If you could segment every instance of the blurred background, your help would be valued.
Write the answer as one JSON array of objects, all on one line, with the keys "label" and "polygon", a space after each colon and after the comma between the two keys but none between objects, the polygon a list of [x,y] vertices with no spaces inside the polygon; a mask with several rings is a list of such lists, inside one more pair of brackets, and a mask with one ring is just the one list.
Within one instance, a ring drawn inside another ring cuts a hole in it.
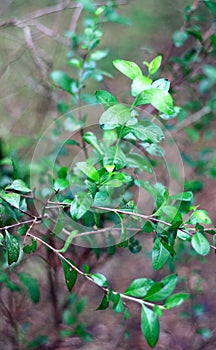
[{"label": "blurred background", "polygon": [[[73,28],[74,9],[66,9],[32,19],[31,34],[23,31],[21,21],[49,6],[64,5],[64,1],[44,0],[1,0],[0,9],[1,19],[0,30],[0,139],[2,146],[2,158],[12,155],[25,161],[30,160],[36,144],[41,134],[59,114],[56,107],[56,99],[63,98],[64,94],[53,87],[49,75],[52,70],[60,69],[67,70],[67,60],[68,48],[65,44],[65,32]],[[128,257],[128,251],[121,250],[113,257],[95,263],[95,270],[105,274],[112,283],[112,287],[117,290],[123,290],[131,280],[141,276],[158,280],[171,271],[176,271],[181,277],[179,289],[186,288],[192,295],[190,301],[175,311],[170,312],[161,321],[161,335],[156,350],[170,349],[177,350],[212,350],[216,348],[215,315],[216,308],[215,295],[215,258],[213,252],[206,258],[198,258],[187,246],[179,244],[178,270],[173,265],[158,272],[152,272],[150,254],[152,240],[142,236],[140,238],[144,248],[139,254]],[[123,101],[127,99],[124,91],[129,87],[129,81],[117,72],[112,65],[112,60],[118,58],[130,60],[142,65],[143,60],[148,60],[159,54],[166,56],[172,46],[172,36],[184,23],[184,11],[186,6],[192,3],[188,0],[131,0],[120,6],[117,11],[122,18],[122,23],[103,23],[104,34],[99,48],[109,50],[109,55],[100,63],[100,67],[110,72],[115,78],[106,78],[101,82],[89,81],[85,91],[93,93],[97,89],[108,89]],[[68,297],[60,270],[54,263],[53,267],[57,275],[60,303],[67,303],[67,308],[64,314],[65,322],[70,324],[70,318],[74,317],[76,322],[87,324],[87,333],[81,328],[71,337],[67,337],[67,332],[63,328],[64,340],[61,344],[52,345],[51,349],[86,349],[91,350],[108,349],[149,349],[142,336],[139,327],[139,314],[136,305],[131,305],[131,318],[125,323],[120,315],[114,314],[112,310],[102,312],[94,310],[100,302],[101,296],[95,288],[82,281],[74,288],[82,302],[78,303],[74,294]],[[19,308],[3,287],[0,291],[1,298],[6,300],[13,310],[12,314],[21,334],[20,349],[49,349],[45,344],[47,335],[50,340],[55,338],[55,322],[49,295],[49,281],[45,262],[36,254],[32,257],[27,259],[21,267],[22,271],[31,271],[39,280],[42,292],[40,303],[36,306],[18,296]],[[186,137],[183,131],[175,135],[176,141],[183,155],[189,147],[191,159],[187,154],[185,166],[188,188],[196,186],[196,200],[204,209],[209,210],[215,225],[216,194],[214,176],[206,176],[205,158],[201,158],[204,149],[210,148],[214,155],[214,146],[215,125],[212,115],[192,131],[188,129]],[[15,349],[12,338],[13,325],[8,325],[3,312],[0,322],[0,345],[3,350]],[[176,86],[175,99],[179,105],[187,98],[191,96],[188,88],[183,82],[180,87]],[[204,6],[196,15],[203,20],[203,26],[207,28],[209,14]],[[166,65],[162,75],[171,79],[171,87],[173,75]],[[0,179],[0,185],[4,186],[5,177]],[[82,15],[77,29],[82,28]],[[86,303],[85,294],[88,290],[88,302]],[[179,47],[177,54],[181,54],[183,50]],[[206,132],[199,136],[200,129]],[[194,101],[200,97],[193,95]],[[191,177],[197,181],[192,184]],[[39,56],[41,60],[34,59]]]}]

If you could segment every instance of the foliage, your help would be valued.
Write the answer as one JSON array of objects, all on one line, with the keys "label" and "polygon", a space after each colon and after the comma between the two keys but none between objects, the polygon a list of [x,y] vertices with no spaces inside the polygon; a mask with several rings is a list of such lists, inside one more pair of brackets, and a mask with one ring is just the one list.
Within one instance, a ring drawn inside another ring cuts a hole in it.
[{"label": "foliage", "polygon": [[[215,93],[213,87],[216,82],[216,72],[210,59],[215,56],[216,37],[212,30],[206,39],[202,26],[195,24],[197,7],[188,6],[184,14],[185,22],[182,28],[173,34],[173,44],[177,48],[187,45],[188,37],[193,38],[193,44],[180,56],[172,55],[164,63],[162,55],[157,55],[140,66],[135,62],[117,58],[113,62],[114,67],[130,80],[127,105],[109,91],[98,89],[95,94],[86,94],[84,89],[87,82],[92,79],[99,83],[106,77],[111,77],[110,73],[100,68],[99,62],[108,55],[108,51],[98,48],[103,33],[102,24],[108,21],[124,22],[123,18],[117,14],[115,1],[108,1],[106,5],[98,6],[91,1],[78,1],[88,16],[83,21],[83,32],[67,31],[66,36],[71,43],[67,61],[69,73],[58,69],[50,72],[50,78],[56,89],[62,89],[66,101],[56,100],[59,113],[65,113],[61,119],[56,119],[51,135],[53,145],[45,159],[40,159],[39,164],[32,164],[32,177],[38,166],[41,177],[37,188],[31,186],[32,178],[18,176],[16,165],[12,163],[12,173],[10,181],[0,191],[1,230],[0,243],[4,258],[1,281],[5,288],[18,293],[26,291],[33,303],[38,303],[40,299],[39,283],[35,277],[18,269],[25,257],[39,251],[41,243],[46,249],[48,263],[53,254],[59,258],[68,291],[73,291],[80,276],[101,291],[103,295],[97,310],[105,310],[111,306],[116,313],[123,313],[125,320],[129,318],[130,301],[140,305],[140,323],[141,331],[150,347],[154,347],[159,339],[160,328],[159,319],[168,310],[180,305],[191,296],[187,292],[175,291],[179,277],[171,271],[164,278],[149,279],[142,275],[130,282],[124,292],[113,290],[105,275],[95,272],[88,261],[84,266],[78,264],[77,244],[94,253],[97,259],[102,254],[118,254],[119,250],[126,249],[134,255],[143,249],[138,237],[152,234],[152,270],[157,271],[175,264],[181,251],[178,247],[185,244],[190,254],[205,256],[216,246],[210,244],[209,237],[216,237],[216,231],[207,212],[193,203],[193,183],[188,184],[188,189],[172,194],[170,188],[160,181],[150,182],[146,176],[153,174],[159,169],[165,152],[166,128],[174,132],[180,127],[194,140],[199,140],[199,133],[212,117],[215,107]],[[72,334],[77,334],[88,341],[92,340],[84,324],[77,324],[79,315],[86,304],[86,299],[77,300],[75,294],[69,294],[68,307],[62,307],[60,317],[66,325],[73,328]],[[87,128],[88,116],[82,109],[88,99],[89,104],[97,103],[103,107],[99,120],[100,135]],[[173,89],[181,85],[186,78],[188,85],[188,90],[192,93],[196,92],[197,100],[188,101],[180,108],[174,104]],[[202,173],[209,167],[209,176],[215,179],[215,157],[209,149],[207,166],[202,157],[192,161],[192,166]],[[153,208],[151,213],[146,213],[138,203],[136,194],[140,191],[151,197]],[[69,167],[64,161],[64,155],[70,156],[70,148],[78,149],[82,156]],[[215,17],[215,4],[211,1],[203,1],[202,5]],[[175,79],[173,83],[162,77],[163,70],[172,72]],[[59,135],[64,136],[67,131],[71,137],[66,139],[58,146]],[[10,280],[8,270],[16,275],[16,282]],[[191,163],[189,156],[185,153],[182,158]],[[59,335],[63,338],[69,334],[65,331]],[[192,122],[196,122],[194,129],[188,127]],[[205,115],[209,118],[204,122],[200,119]],[[149,116],[146,112],[146,107],[153,113]],[[205,56],[209,57],[209,63],[205,63]],[[62,238],[66,242],[61,249]],[[74,301],[77,309],[72,311]],[[77,258],[70,259],[71,254]],[[110,220],[114,226],[109,226]],[[36,343],[40,345],[40,338]],[[74,112],[76,106],[78,113]]]}]

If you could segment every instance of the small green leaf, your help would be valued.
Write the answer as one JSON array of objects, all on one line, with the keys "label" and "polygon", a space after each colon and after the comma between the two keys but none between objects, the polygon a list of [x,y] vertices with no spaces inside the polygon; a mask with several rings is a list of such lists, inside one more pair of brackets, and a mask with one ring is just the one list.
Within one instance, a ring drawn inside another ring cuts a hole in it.
[{"label": "small green leaf", "polygon": [[179,229],[177,232],[177,237],[182,240],[191,241],[191,237],[187,231]]},{"label": "small green leaf", "polygon": [[177,276],[176,274],[172,274],[165,277],[159,282],[164,286],[153,294],[152,294],[148,296],[144,299],[152,302],[157,302],[165,299],[173,292],[176,287],[177,281]]},{"label": "small green leaf", "polygon": [[163,315],[163,312],[160,306],[159,306],[155,304],[153,307],[153,310],[156,315],[160,317],[164,316]]},{"label": "small green leaf", "polygon": [[150,309],[144,305],[142,305],[141,318],[141,330],[149,346],[153,348],[156,344],[158,340],[160,331],[160,325],[156,314]]},{"label": "small green leaf", "polygon": [[115,294],[114,302],[113,306],[113,310],[118,313],[120,313],[124,311],[124,305],[121,297],[120,294],[116,293],[118,294]]},{"label": "small green leaf", "polygon": [[18,192],[27,193],[31,192],[31,189],[27,187],[27,186],[24,181],[23,181],[19,179],[18,179],[16,180],[15,180],[9,185],[4,189],[9,190],[13,190]]},{"label": "small green leaf", "polygon": [[150,300],[152,295],[154,295],[154,294],[159,292],[163,287],[163,284],[160,282],[155,282],[152,286],[148,291],[145,297],[144,296],[144,300]]},{"label": "small green leaf", "polygon": [[121,148],[114,146],[112,146],[108,148],[103,158],[103,165],[106,169],[107,165],[111,165],[111,166],[115,165],[117,170],[121,169],[126,166],[126,157],[124,153],[121,149]]},{"label": "small green leaf", "polygon": [[189,222],[192,224],[197,224],[195,223],[203,224],[207,224],[205,225],[211,224],[211,220],[208,215],[208,212],[204,210],[196,210],[191,216]]},{"label": "small green leaf", "polygon": [[22,273],[24,272],[18,274],[18,276],[20,281],[23,285],[28,293],[33,303],[38,303],[40,299],[40,292],[38,283],[36,279],[29,274],[27,273]]},{"label": "small green leaf", "polygon": [[143,298],[147,293],[150,288],[154,285],[154,281],[146,278],[139,278],[141,279],[136,279],[133,281],[131,283],[127,288],[124,293],[124,294],[136,297],[140,297]]},{"label": "small green leaf", "polygon": [[97,308],[96,310],[103,310],[107,309],[109,305],[109,301],[108,300],[107,295],[104,295],[100,304]]},{"label": "small green leaf", "polygon": [[116,127],[125,125],[127,122],[131,117],[130,109],[125,106],[121,104],[114,104],[116,105],[112,106],[105,111],[101,116],[99,122],[102,129],[107,130],[115,129]]},{"label": "small green leaf", "polygon": [[21,250],[20,242],[18,238],[17,237],[12,235],[7,231],[6,232],[6,247],[5,247],[7,258],[8,265],[12,265],[12,264],[17,262],[19,258]]},{"label": "small green leaf", "polygon": [[54,183],[54,190],[58,191],[62,191],[70,186],[70,182],[66,179],[62,178],[58,178]]},{"label": "small green leaf", "polygon": [[152,87],[155,88],[163,90],[168,92],[170,88],[170,83],[168,79],[162,78],[160,79],[159,79],[155,81],[152,83]]},{"label": "small green leaf", "polygon": [[95,13],[95,7],[94,3],[90,0],[78,0],[80,1],[75,1],[82,5],[83,8],[87,11],[88,11],[93,14]]},{"label": "small green leaf", "polygon": [[126,156],[126,163],[128,167],[142,169],[142,170],[147,172],[151,174],[152,174],[153,171],[151,166],[149,162],[144,157],[139,154],[135,153],[131,153]]},{"label": "small green leaf", "polygon": [[92,165],[86,163],[88,162],[77,162],[76,165],[77,168],[81,171],[89,178],[94,181],[99,181],[100,177],[98,172],[96,168]]},{"label": "small green leaf", "polygon": [[134,79],[133,80],[131,87],[131,92],[132,96],[136,96],[141,92],[146,89],[152,88],[151,87],[152,80],[149,78],[143,75],[139,75],[141,76],[138,76]]},{"label": "small green leaf", "polygon": [[51,72],[50,76],[51,78],[57,86],[66,91],[70,93],[71,93],[71,85],[73,81],[68,75],[61,71],[58,70],[56,71]]},{"label": "small green leaf", "polygon": [[206,237],[200,232],[198,231],[196,231],[191,240],[191,242],[192,246],[197,253],[204,256],[208,254],[210,250],[210,244]]},{"label": "small green leaf", "polygon": [[83,192],[79,192],[75,197],[75,198],[71,203],[70,209],[70,213],[73,219],[77,220],[81,218],[90,208],[93,202],[93,200],[91,196],[87,193]]},{"label": "small green leaf", "polygon": [[181,47],[185,42],[188,38],[188,36],[187,32],[183,31],[178,31],[174,32],[173,36],[172,36],[174,44],[177,47]]},{"label": "small green leaf", "polygon": [[98,50],[96,51],[91,53],[90,55],[90,59],[96,61],[98,61],[106,57],[107,57],[108,53],[109,55],[109,50]]},{"label": "small green leaf", "polygon": [[133,62],[119,59],[117,59],[113,61],[113,65],[123,74],[129,78],[132,79],[136,78],[138,76],[142,75],[142,71],[141,70],[137,64]]},{"label": "small green leaf", "polygon": [[148,66],[148,71],[149,75],[152,75],[156,73],[160,67],[161,65],[162,60],[162,56],[160,55],[156,57],[148,64],[147,68]]},{"label": "small green leaf", "polygon": [[154,270],[158,270],[162,268],[164,266],[168,259],[170,255],[169,251],[166,249],[162,243],[159,238],[157,238],[154,243],[152,254],[152,266]]},{"label": "small green leaf", "polygon": [[30,245],[25,245],[23,249],[24,253],[29,254],[32,252],[34,252],[32,253],[36,252],[37,248],[37,241],[35,239],[31,238],[32,242],[32,244]]},{"label": "small green leaf", "polygon": [[0,193],[0,198],[2,198],[4,200],[12,206],[19,209],[20,201],[20,195],[15,193],[6,193],[2,191]]},{"label": "small green leaf", "polygon": [[149,142],[157,143],[163,140],[164,140],[165,137],[163,132],[160,127],[153,123],[149,122],[147,123],[143,124],[145,125],[139,123],[138,125],[131,126],[129,127],[129,131],[133,133],[139,140]]},{"label": "small green leaf", "polygon": [[75,263],[70,259],[68,257],[66,262],[64,259],[60,258],[62,265],[65,279],[66,283],[66,285],[69,291],[71,291],[76,282],[77,278],[77,271],[71,266],[67,263],[67,261],[73,265],[75,266]]},{"label": "small green leaf", "polygon": [[183,192],[173,195],[169,197],[169,200],[173,200],[186,201],[192,201],[193,199],[193,193],[190,191],[186,192]]},{"label": "small green leaf", "polygon": [[124,313],[124,320],[128,320],[130,318],[130,314],[127,308]]},{"label": "small green leaf", "polygon": [[174,109],[173,102],[173,100],[171,96],[168,92],[161,89],[153,88],[152,89],[146,90],[141,93],[144,97],[146,99],[147,97],[148,103],[149,103],[162,113],[168,114],[168,115],[173,113]]},{"label": "small green leaf", "polygon": [[96,284],[103,287],[107,287],[109,286],[108,282],[106,278],[103,274],[99,273],[95,273],[93,274],[89,274],[90,278],[91,276],[93,280],[95,284]]},{"label": "small green leaf", "polygon": [[166,309],[170,309],[178,306],[182,304],[189,296],[189,294],[187,293],[183,293],[179,292],[181,293],[177,293],[170,296],[166,301],[164,305],[164,306]]},{"label": "small green leaf", "polygon": [[17,233],[20,235],[25,235],[28,229],[28,225],[26,224],[24,224],[18,228]]},{"label": "small green leaf", "polygon": [[98,103],[102,104],[105,110],[106,110],[110,107],[118,103],[118,102],[115,96],[113,96],[110,92],[103,90],[97,90],[96,93],[96,98]]},{"label": "small green leaf", "polygon": [[67,251],[73,240],[73,239],[76,235],[78,231],[77,230],[73,230],[69,235],[66,240],[64,245],[63,248],[59,250],[59,252],[64,253]]},{"label": "small green leaf", "polygon": [[83,136],[83,140],[89,144],[101,155],[103,155],[103,153],[104,153],[100,143],[98,139],[94,134],[93,132],[86,132]]},{"label": "small green leaf", "polygon": [[203,0],[204,4],[208,7],[214,16],[216,17],[216,3],[212,1],[208,0]]}]

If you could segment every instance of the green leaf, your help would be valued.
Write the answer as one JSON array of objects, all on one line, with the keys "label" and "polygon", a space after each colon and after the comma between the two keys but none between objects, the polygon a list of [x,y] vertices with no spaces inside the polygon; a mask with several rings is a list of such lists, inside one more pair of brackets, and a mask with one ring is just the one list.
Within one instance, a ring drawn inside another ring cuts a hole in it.
[{"label": "green leaf", "polygon": [[150,154],[158,157],[164,157],[165,153],[163,149],[161,147],[154,143],[144,142],[143,141],[140,145]]},{"label": "green leaf", "polygon": [[125,125],[130,118],[131,118],[130,109],[125,106],[121,104],[114,104],[116,105],[112,106],[105,111],[101,116],[99,122],[102,129],[107,130],[115,129],[116,127]]},{"label": "green leaf", "polygon": [[79,192],[75,197],[75,198],[71,203],[70,209],[70,213],[73,219],[77,220],[81,218],[90,208],[93,202],[93,200],[91,196],[87,193],[83,192]]},{"label": "green leaf", "polygon": [[81,171],[89,178],[94,181],[99,181],[100,177],[98,172],[96,168],[92,165],[88,164],[85,162],[77,162],[76,165],[77,168]]},{"label": "green leaf", "polygon": [[210,244],[206,237],[200,232],[198,231],[196,231],[191,240],[191,242],[192,246],[197,253],[204,256],[208,254],[210,250]]},{"label": "green leaf", "polygon": [[128,320],[130,318],[130,314],[127,308],[124,313],[124,320]]},{"label": "green leaf", "polygon": [[154,281],[146,278],[139,278],[141,279],[136,279],[133,281],[131,283],[127,288],[124,293],[124,294],[136,297],[140,297],[143,298],[147,293],[154,283]]},{"label": "green leaf", "polygon": [[28,230],[28,225],[26,224],[24,224],[18,228],[17,232],[19,235],[23,235],[24,236]]},{"label": "green leaf", "polygon": [[174,32],[173,36],[172,36],[174,44],[177,47],[181,47],[185,42],[188,38],[188,36],[187,32],[183,31],[178,31]]},{"label": "green leaf", "polygon": [[116,293],[118,294],[113,295],[115,296],[113,302],[114,300],[113,309],[114,311],[118,313],[120,313],[124,311],[124,305],[121,297],[120,294]]},{"label": "green leaf", "polygon": [[19,179],[18,179],[16,180],[15,180],[9,185],[4,189],[9,190],[13,190],[18,192],[27,193],[31,192],[31,189],[27,187],[27,186],[24,181],[23,181]]},{"label": "green leaf", "polygon": [[137,64],[133,62],[119,59],[117,59],[113,61],[113,65],[123,74],[133,80],[135,78],[138,76],[142,75],[142,71],[141,70]]},{"label": "green leaf", "polygon": [[0,198],[1,198],[12,206],[19,209],[20,201],[20,195],[15,193],[6,193],[2,191],[0,193]]},{"label": "green leaf", "polygon": [[182,240],[191,241],[191,235],[190,237],[189,233],[185,232],[185,228],[184,230],[179,229],[177,232],[177,237]]},{"label": "green leaf", "polygon": [[155,313],[150,309],[144,305],[142,305],[141,318],[141,330],[149,346],[153,348],[156,344],[158,340],[160,331],[160,327],[158,319]]},{"label": "green leaf", "polygon": [[156,73],[160,67],[161,65],[162,60],[162,56],[160,55],[156,57],[148,64],[148,71],[149,75],[152,75]]},{"label": "green leaf", "polygon": [[145,297],[145,301],[146,300],[153,302],[157,302],[166,299],[174,290],[176,288],[177,280],[178,279],[176,274],[172,274],[165,277],[160,281],[162,283],[163,287],[159,290],[157,291],[153,294],[149,296]]},{"label": "green leaf", "polygon": [[109,55],[109,50],[98,50],[96,51],[91,53],[90,55],[90,59],[96,61],[98,61],[106,57],[107,57],[108,53]]},{"label": "green leaf", "polygon": [[96,93],[96,98],[98,103],[102,104],[105,110],[106,110],[110,107],[118,103],[118,102],[115,96],[113,96],[110,92],[103,90],[97,90]]},{"label": "green leaf", "polygon": [[[69,291],[70,292],[75,284],[77,279],[77,271],[64,260],[65,259],[60,258],[62,265],[65,279],[66,285]],[[73,265],[75,266],[75,264],[71,259],[67,258],[67,261]]]},{"label": "green leaf", "polygon": [[66,240],[64,245],[63,248],[59,250],[59,252],[64,253],[67,251],[73,240],[73,239],[76,235],[78,231],[77,230],[73,230],[69,235]]},{"label": "green leaf", "polygon": [[82,5],[83,8],[87,11],[88,11],[93,14],[95,13],[95,7],[94,3],[90,0],[77,0],[75,1]]},{"label": "green leaf", "polygon": [[135,153],[131,153],[126,156],[126,163],[128,167],[142,169],[142,170],[147,172],[151,174],[153,173],[152,167],[151,166],[149,162],[144,157],[139,154]]},{"label": "green leaf", "polygon": [[93,132],[86,132],[83,136],[83,140],[89,144],[101,155],[103,155],[103,153],[104,153],[102,148],[98,139],[94,134]]},{"label": "green leaf", "polygon": [[100,304],[97,308],[96,310],[103,310],[107,309],[109,305],[109,301],[108,300],[107,295],[104,295]]},{"label": "green leaf", "polygon": [[216,3],[212,1],[208,0],[203,0],[204,4],[208,7],[214,16],[216,17]]},{"label": "green leaf", "polygon": [[160,113],[160,115],[159,115],[161,119],[166,120],[170,120],[177,117],[181,110],[181,108],[177,106],[174,106],[173,109],[173,113],[170,114]]},{"label": "green leaf", "polygon": [[108,192],[103,190],[104,191],[100,190],[101,191],[97,192],[94,198],[94,200],[93,205],[96,206],[104,206],[112,204],[110,202],[110,196]]},{"label": "green leaf", "polygon": [[138,76],[134,79],[133,80],[131,87],[131,92],[132,96],[136,96],[141,92],[146,89],[152,88],[151,87],[152,79],[149,78],[143,75],[139,75],[141,76]]},{"label": "green leaf", "polygon": [[162,207],[162,208],[158,210],[157,215],[160,215],[162,211],[163,215],[162,214],[161,219],[168,222],[172,224],[172,228],[178,228],[182,223],[182,217],[180,211],[175,207],[170,205],[166,205]]},{"label": "green leaf", "polygon": [[166,309],[170,309],[178,306],[182,304],[189,296],[189,294],[187,293],[183,293],[179,292],[181,293],[177,293],[170,296],[166,301],[164,305],[164,306]]},{"label": "green leaf", "polygon": [[133,133],[136,137],[142,141],[147,141],[155,143],[162,141],[165,137],[163,132],[160,127],[153,123],[147,122],[149,123],[145,123],[145,125],[139,123],[138,125],[130,126],[129,131]]},{"label": "green leaf", "polygon": [[117,170],[122,169],[125,165],[126,167],[126,157],[123,151],[119,147],[113,146],[114,147],[109,147],[106,152],[103,159],[103,165],[106,169],[108,165],[112,166],[115,165]]},{"label": "green leaf", "polygon": [[211,224],[211,220],[208,215],[208,212],[204,210],[196,210],[191,216],[189,220],[190,223],[193,224],[199,223],[200,224],[207,224],[205,225]]},{"label": "green leaf", "polygon": [[163,90],[168,92],[170,88],[170,83],[168,79],[162,78],[160,79],[159,79],[155,81],[152,83],[152,87],[155,88]]},{"label": "green leaf", "polygon": [[103,274],[99,273],[95,273],[93,274],[89,274],[90,278],[91,276],[93,280],[95,284],[96,284],[103,287],[107,287],[109,286],[108,282],[106,278]]},{"label": "green leaf", "polygon": [[162,268],[164,266],[168,259],[170,255],[169,251],[166,249],[158,237],[154,242],[154,244],[152,254],[152,266],[154,270],[158,270]]},{"label": "green leaf", "polygon": [[50,76],[51,78],[58,87],[70,93],[71,93],[71,85],[73,81],[68,75],[61,71],[58,70],[56,71],[51,72]]},{"label": "green leaf", "polygon": [[59,191],[61,191],[69,187],[70,186],[70,182],[66,179],[62,178],[58,178],[54,183],[54,190]]},{"label": "green leaf", "polygon": [[32,252],[34,252],[32,253],[36,252],[37,248],[37,241],[35,239],[31,238],[32,244],[30,245],[25,245],[23,249],[24,253],[29,254]]},{"label": "green leaf", "polygon": [[11,235],[7,230],[6,232],[6,245],[5,250],[6,248],[6,253],[8,265],[12,265],[12,264],[17,262],[19,258],[21,252],[21,248],[19,239],[15,236]]},{"label": "green leaf", "polygon": [[152,286],[148,291],[146,295],[143,299],[146,300],[150,300],[152,295],[154,295],[154,294],[159,292],[163,287],[163,284],[160,282],[155,282]]},{"label": "green leaf", "polygon": [[173,200],[186,201],[192,201],[193,199],[193,193],[190,191],[186,192],[183,192],[173,195],[169,197],[169,200]]},{"label": "green leaf", "polygon": [[22,273],[24,272],[18,274],[18,276],[20,281],[23,285],[28,293],[33,303],[38,303],[40,299],[40,292],[38,283],[36,279],[29,274],[27,273]]},{"label": "green leaf", "polygon": [[166,91],[159,89],[155,88],[151,88],[153,89],[143,91],[141,94],[142,95],[145,97],[143,98],[148,100],[147,104],[148,103],[149,103],[162,113],[168,114],[168,115],[173,113],[173,100],[170,94]]}]

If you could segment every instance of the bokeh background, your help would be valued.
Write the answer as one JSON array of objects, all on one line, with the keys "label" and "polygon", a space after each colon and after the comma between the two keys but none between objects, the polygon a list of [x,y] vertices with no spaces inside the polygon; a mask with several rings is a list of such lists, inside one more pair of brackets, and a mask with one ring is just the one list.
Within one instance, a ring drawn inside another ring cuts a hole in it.
[{"label": "bokeh background", "polygon": [[[4,155],[15,154],[18,158],[30,161],[35,147],[41,134],[58,115],[54,97],[62,98],[63,94],[44,82],[41,76],[41,72],[25,43],[22,29],[12,26],[1,26],[0,34],[0,138]],[[127,5],[120,6],[118,12],[127,19],[128,24],[107,23],[103,25],[105,35],[101,41],[100,48],[109,49],[110,55],[99,64],[114,75],[114,79],[105,78],[103,83],[90,82],[86,88],[87,92],[107,88],[122,100],[126,98],[124,90],[129,86],[129,81],[115,71],[112,65],[112,59],[120,58],[134,61],[139,64],[159,54],[166,55],[172,42],[172,35],[183,23],[183,10],[190,0],[130,0]],[[178,270],[173,266],[169,267],[181,276],[179,289],[187,289],[192,295],[191,299],[177,310],[167,313],[161,323],[161,335],[156,350],[168,349],[179,350],[212,350],[216,348],[215,316],[216,307],[215,296],[215,257],[213,253],[202,259],[191,253],[189,247],[179,245]],[[88,291],[88,303],[79,317],[79,322],[85,323],[92,338],[91,342],[87,343],[77,336],[65,338],[61,343],[51,349],[86,349],[91,350],[132,349],[149,349],[142,336],[139,327],[139,311],[135,304],[130,306],[131,318],[126,322],[122,320],[122,315],[117,315],[111,310],[103,312],[94,310],[100,302],[101,296],[97,289],[82,281],[76,286],[75,291],[81,299]],[[37,255],[26,259],[21,269],[30,272],[39,279],[42,292],[41,301],[36,306],[18,296],[16,297],[20,304],[19,308],[11,296],[7,295],[4,288],[0,288],[1,298],[5,298],[13,310],[13,316],[22,334],[27,334],[28,341],[47,334],[50,339],[55,338],[55,322],[49,295],[49,281],[45,262]],[[150,253],[153,238],[140,236],[144,248],[139,254],[128,257],[128,253],[121,249],[117,254],[103,261],[94,262],[94,256],[89,257],[98,272],[104,273],[111,282],[113,289],[124,290],[132,279],[143,277],[159,279],[169,273],[168,267],[158,272],[152,272]],[[54,69],[66,69],[67,49],[64,44],[49,37],[34,27],[32,31],[32,38],[37,49],[43,49],[49,63],[47,73]],[[53,0],[1,0],[0,11],[2,22],[14,18],[21,19],[42,8],[58,4]],[[210,212],[214,224],[216,195],[214,180],[206,178],[205,174],[197,175],[195,169],[185,165],[186,177],[199,177],[203,185],[197,193],[195,201]],[[65,10],[60,12],[42,17],[38,21],[63,36],[70,27],[74,10]],[[4,350],[15,349],[11,337],[11,327],[2,316],[0,320],[0,347]],[[58,276],[59,303],[64,300],[66,292],[61,269],[54,263],[53,268]],[[196,157],[200,145],[191,145],[191,140],[187,141],[180,135],[175,136],[181,150],[191,147],[191,155]],[[175,96],[179,104],[186,94],[182,88]],[[27,341],[24,335],[19,349],[27,349]],[[214,136],[210,140],[205,140],[205,145],[214,147]],[[69,309],[72,316],[74,312],[73,298]],[[32,348],[44,349],[41,344]],[[210,125],[215,136],[214,123]],[[202,14],[207,11],[203,7]],[[5,179],[1,179],[2,187]]]}]

